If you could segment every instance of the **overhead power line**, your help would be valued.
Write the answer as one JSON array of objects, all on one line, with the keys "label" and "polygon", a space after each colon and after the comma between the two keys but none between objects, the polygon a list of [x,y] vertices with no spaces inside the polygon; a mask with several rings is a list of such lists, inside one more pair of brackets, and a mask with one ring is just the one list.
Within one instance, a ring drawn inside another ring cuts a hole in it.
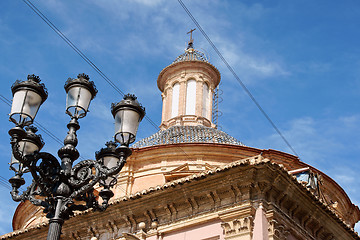
[{"label": "overhead power line", "polygon": [[6,104],[11,107],[11,101],[2,95],[0,95],[0,100],[4,102]]},{"label": "overhead power line", "polygon": [[[68,44],[78,55],[96,71],[104,80],[122,96],[124,96],[124,93],[106,76],[91,60],[68,39],[51,21],[29,0],[22,0],[25,4],[31,8],[52,30]],[[145,114],[145,118],[158,132],[160,129],[154,122],[151,118],[146,115]],[[188,157],[189,157],[183,149],[179,147],[182,152]]]},{"label": "overhead power line", "polygon": [[[34,125],[41,130],[47,135],[60,145],[62,146],[64,142],[55,135],[51,132],[45,127],[38,122],[36,121],[34,121]],[[0,93],[0,101],[4,102],[6,104],[11,107],[11,101],[2,95]],[[85,160],[84,157],[80,156],[78,157],[82,160]]]},{"label": "overhead power line", "polygon": [[[50,137],[55,141],[61,145],[63,145],[63,142],[57,137],[46,128],[42,125],[36,121],[34,121],[34,125],[38,127],[40,129],[46,134]],[[0,100],[6,104],[11,107],[11,101],[2,95],[0,93]]]},{"label": "overhead power line", "polygon": [[[31,8],[52,30],[71,47],[78,55],[96,71],[110,86],[122,96],[124,96],[125,95],[123,91],[118,87],[117,87],[115,83],[104,74],[87,56],[69,39],[45,16],[30,0],[22,0],[25,4]],[[155,129],[159,130],[159,128],[146,114],[145,118]]]},{"label": "overhead power line", "polygon": [[7,179],[3,178],[5,177],[0,176],[0,185],[6,188],[7,189],[11,190],[12,188],[10,184]]},{"label": "overhead power line", "polygon": [[184,3],[183,4],[182,0],[178,0],[178,1],[182,7],[197,27],[205,38],[209,43],[214,50],[235,78],[257,107],[269,122],[283,140],[292,152],[298,157],[300,156],[297,153],[288,141],[268,115],[255,98],[236,73],[226,60],[218,49],[203,29],[195,18],[191,13]]},{"label": "overhead power line", "polygon": [[100,76],[112,86],[115,90],[119,92],[120,95],[126,95],[105,75],[88,57],[71,42],[55,25],[38,9],[36,7],[31,1],[27,0],[23,0],[23,2],[29,6],[48,26],[66,42],[76,53],[94,69]]},{"label": "overhead power line", "polygon": [[[51,132],[45,127],[38,122],[34,121],[34,125],[36,126],[55,141],[61,145],[63,145],[63,142]],[[12,189],[8,180],[1,176],[0,177],[0,185],[1,185],[6,188],[11,190]],[[4,96],[0,94],[0,101],[11,107],[11,101]],[[85,160],[82,156],[78,156],[81,160]],[[21,191],[25,190],[22,188],[20,188]]]},{"label": "overhead power line", "polygon": [[[230,71],[261,112],[280,136],[286,144],[297,157],[298,155],[294,149],[274,123],[255,98],[238,76],[236,73],[223,56],[194,17],[182,1],[178,0],[178,1],[183,8],[198,28],[214,50]],[[95,64],[64,35],[44,14],[29,0],[24,0],[22,1],[33,10],[49,27],[69,45],[77,54],[97,72],[105,81],[121,95],[125,95]],[[159,128],[146,114],[145,119],[154,127],[159,131]]]}]

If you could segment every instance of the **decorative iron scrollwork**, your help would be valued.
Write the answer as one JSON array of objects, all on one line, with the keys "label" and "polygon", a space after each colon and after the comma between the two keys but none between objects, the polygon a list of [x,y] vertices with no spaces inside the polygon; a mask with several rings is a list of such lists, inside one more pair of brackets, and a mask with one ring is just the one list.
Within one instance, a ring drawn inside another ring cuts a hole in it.
[{"label": "decorative iron scrollwork", "polygon": [[[103,211],[107,208],[109,199],[114,195],[110,189],[116,184],[116,177],[113,176],[120,172],[126,161],[126,158],[131,154],[131,150],[127,147],[122,146],[117,149],[119,160],[115,166],[107,169],[102,160],[83,160],[71,168],[65,171],[57,159],[52,154],[44,152],[35,152],[32,154],[23,156],[19,148],[19,142],[22,138],[19,129],[13,130],[12,145],[13,155],[32,175],[33,181],[23,193],[19,195],[19,188],[26,183],[22,176],[25,173],[20,171],[9,181],[12,185],[11,195],[14,201],[22,201],[29,200],[33,205],[44,207],[44,213],[47,213],[47,217],[51,219],[56,215],[56,210],[59,209],[58,217],[65,220],[74,214],[74,211],[83,211],[90,208]],[[99,203],[94,193],[94,186],[98,183],[104,188],[100,193],[100,197],[103,198],[102,204]],[[66,159],[65,163],[73,161]],[[70,131],[73,136],[77,135]]]}]

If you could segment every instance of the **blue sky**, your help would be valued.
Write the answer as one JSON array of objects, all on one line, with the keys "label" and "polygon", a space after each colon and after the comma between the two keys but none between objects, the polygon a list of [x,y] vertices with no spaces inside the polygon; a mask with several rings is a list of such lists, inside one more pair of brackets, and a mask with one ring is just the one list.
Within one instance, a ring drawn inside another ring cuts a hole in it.
[{"label": "blue sky", "polygon": [[[360,148],[360,110],[360,52],[359,43],[360,1],[258,1],[182,0],[226,59],[298,153],[302,161],[312,165],[336,180],[345,190],[355,204],[360,205],[360,180],[357,176],[360,170],[357,153]],[[161,119],[161,96],[156,84],[158,73],[184,51],[189,36],[185,33],[195,26],[176,0],[81,0],[77,1],[33,0],[36,6],[124,92],[135,93],[146,108],[148,116],[159,126]],[[95,83],[100,92],[90,105],[90,113],[80,121],[81,128],[78,132],[80,154],[85,158],[94,158],[94,152],[100,149],[113,135],[113,120],[110,110],[110,104],[121,100],[121,96],[112,88],[35,14],[22,0],[3,0],[0,5],[0,69],[2,86],[0,94],[8,99],[12,98],[10,87],[16,79],[25,80],[28,74],[38,74],[49,90],[49,98],[40,109],[36,120],[61,139],[65,138],[69,118],[65,113],[65,92],[63,87],[67,78],[86,72]],[[290,152],[286,145],[256,107],[218,57],[199,31],[194,31],[195,48],[206,52],[210,60],[222,73],[222,100],[219,107],[223,115],[218,119],[222,130],[230,134],[248,146]],[[1,125],[0,144],[2,163],[0,175],[8,180],[12,175],[7,164],[10,159],[10,149],[8,131],[13,125],[8,121],[9,106],[0,101],[0,121]],[[17,204],[12,201],[8,189],[0,185],[0,235],[11,231],[11,220]],[[144,120],[139,128],[138,139],[148,136],[157,131],[148,121]],[[60,145],[40,130],[46,143],[43,150],[55,154]]]}]

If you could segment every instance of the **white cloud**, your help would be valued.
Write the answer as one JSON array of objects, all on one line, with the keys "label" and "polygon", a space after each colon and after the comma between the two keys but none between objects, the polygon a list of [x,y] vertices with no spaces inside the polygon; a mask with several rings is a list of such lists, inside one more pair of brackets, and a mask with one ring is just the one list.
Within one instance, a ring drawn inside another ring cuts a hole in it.
[{"label": "white cloud", "polygon": [[295,65],[290,66],[288,67],[292,69],[291,70],[298,73],[317,74],[322,74],[325,72],[331,71],[332,67],[333,67],[331,63],[329,62],[311,61],[307,61],[305,62],[298,63]]},{"label": "white cloud", "polygon": [[[55,2],[47,3],[47,7],[56,12],[65,23],[63,30],[68,37],[78,44],[79,48],[95,53],[103,53],[114,56],[119,61],[124,63],[132,57],[137,58],[144,55],[163,56],[164,52],[168,52],[171,59],[173,59],[182,52],[185,46],[178,43],[187,41],[186,31],[194,25],[178,3],[160,0],[153,1],[143,0],[121,2],[104,0],[87,3],[83,9],[79,9],[79,15],[69,18],[68,14],[58,12],[58,9],[64,7]],[[231,31],[234,25],[241,23],[243,18],[260,18],[267,10],[260,4],[245,5],[241,3],[237,5],[241,12],[234,22],[230,22],[222,13],[215,10],[217,5],[224,4],[219,1],[213,1],[204,5],[203,1],[184,2],[227,60],[239,75],[243,76],[247,79],[251,79],[253,84],[255,79],[275,76],[288,75],[290,71],[273,54],[265,50],[261,54],[245,51],[246,47],[240,36],[250,35],[245,30],[235,33]],[[81,20],[79,16],[86,16],[86,10],[95,4],[104,14],[107,19],[101,19],[105,22],[111,22],[113,28],[117,27],[122,31],[129,29],[128,34],[118,36],[116,29],[108,29],[106,39],[102,35],[83,38],[82,32],[90,30]],[[198,30],[195,34],[195,47],[204,49],[212,55],[211,58],[215,65],[224,66]],[[228,75],[228,70],[223,72]]]},{"label": "white cloud", "polygon": [[[355,180],[355,176],[351,176],[348,171],[348,173],[346,174],[336,174],[335,173],[334,178],[340,185],[353,184]],[[349,170],[348,168],[347,170]]]},{"label": "white cloud", "polygon": [[[310,117],[306,117],[295,119],[285,125],[289,126],[280,128],[283,134],[300,154],[303,160],[312,162],[325,161],[324,157],[328,154],[333,152],[342,151],[350,147],[357,147],[354,145],[348,145],[347,140],[355,144],[357,137],[356,131],[357,133],[360,129],[360,117],[356,115],[351,116],[345,116],[329,119],[317,119]],[[277,133],[271,135],[260,139],[261,145],[264,146],[270,143],[272,148],[281,149],[287,148],[284,143]],[[344,133],[353,133],[353,140],[347,138],[343,139]]]},{"label": "white cloud", "polygon": [[360,222],[359,222],[355,224],[355,231],[358,233],[360,233]]},{"label": "white cloud", "polygon": [[[246,46],[243,42],[238,41],[234,44],[234,39],[226,38],[219,39],[215,37],[215,44],[219,46],[220,51],[226,60],[234,70],[241,79],[248,84],[257,84],[259,79],[263,79],[272,77],[277,76],[286,76],[290,75],[290,73],[286,66],[280,61],[279,62],[279,57],[272,55],[272,53],[263,52],[262,55],[256,54],[258,53],[245,52]],[[227,78],[234,78],[232,74],[225,68],[221,73],[226,74]],[[216,61],[215,65],[223,67],[224,63],[216,56]]]},{"label": "white cloud", "polygon": [[163,0],[135,0],[136,3],[142,4],[147,6],[151,6],[152,7],[157,6],[165,1]]},{"label": "white cloud", "polygon": [[360,116],[358,115],[353,115],[349,116],[344,116],[340,118],[340,121],[344,124],[346,128],[350,128],[357,127],[359,123],[360,119]]},{"label": "white cloud", "polygon": [[[305,117],[293,120],[287,124],[288,128],[284,127],[280,128],[282,133],[300,155],[302,161],[315,167],[335,180],[348,194],[352,201],[356,202],[360,202],[360,193],[358,187],[354,187],[360,185],[360,180],[357,176],[360,170],[357,163],[359,159],[355,156],[349,157],[346,152],[352,152],[359,148],[359,137],[357,133],[360,131],[360,117],[356,115],[351,116],[346,116],[330,119],[317,119],[309,117]],[[262,148],[270,148],[291,153],[279,135],[275,133],[269,136],[263,136],[259,139],[251,141],[249,145],[258,146]]]},{"label": "white cloud", "polygon": [[244,5],[243,4],[242,10],[245,10],[240,12],[243,14],[245,14],[246,17],[252,19],[257,19],[263,16],[266,12],[267,11],[262,4],[256,3],[253,4],[247,7]]},{"label": "white cloud", "polygon": [[95,121],[103,120],[101,121],[112,122],[114,121],[113,117],[111,113],[111,104],[107,105],[100,99],[96,99],[96,101],[93,101],[91,104],[89,110],[92,118],[93,117],[98,119]]}]

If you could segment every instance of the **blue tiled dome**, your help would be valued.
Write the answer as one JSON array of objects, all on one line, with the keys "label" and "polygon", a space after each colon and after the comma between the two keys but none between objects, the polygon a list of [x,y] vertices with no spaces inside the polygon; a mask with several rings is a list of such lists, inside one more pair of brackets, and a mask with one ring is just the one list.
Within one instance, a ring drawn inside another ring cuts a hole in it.
[{"label": "blue tiled dome", "polygon": [[160,145],[172,144],[183,143],[213,143],[226,144],[239,145],[243,146],[245,145],[233,137],[224,132],[217,129],[203,126],[174,126],[165,130],[161,130],[149,137],[143,139],[139,141],[132,145],[133,148],[139,148]]},{"label": "blue tiled dome", "polygon": [[204,53],[201,52],[192,48],[189,48],[184,51],[186,52],[182,54],[176,58],[173,62],[174,63],[186,61],[199,61],[208,62],[208,61]]}]

